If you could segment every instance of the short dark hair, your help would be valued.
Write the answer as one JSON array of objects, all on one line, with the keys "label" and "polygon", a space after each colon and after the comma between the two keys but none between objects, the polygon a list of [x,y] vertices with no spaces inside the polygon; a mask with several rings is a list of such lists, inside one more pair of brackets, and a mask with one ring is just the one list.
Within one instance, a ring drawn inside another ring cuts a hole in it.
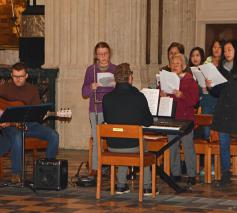
[{"label": "short dark hair", "polygon": [[124,83],[128,82],[129,78],[129,76],[133,74],[133,73],[130,68],[130,65],[127,63],[123,63],[121,64],[120,64],[116,67],[114,75],[115,81],[117,83]]},{"label": "short dark hair", "polygon": [[168,53],[169,55],[170,50],[175,47],[179,50],[179,53],[184,54],[185,53],[185,49],[183,44],[176,42],[172,42],[168,48],[167,54]]},{"label": "short dark hair", "polygon": [[27,72],[27,67],[24,63],[20,62],[15,63],[12,67],[12,70],[18,70],[16,71],[25,70],[26,74]]}]

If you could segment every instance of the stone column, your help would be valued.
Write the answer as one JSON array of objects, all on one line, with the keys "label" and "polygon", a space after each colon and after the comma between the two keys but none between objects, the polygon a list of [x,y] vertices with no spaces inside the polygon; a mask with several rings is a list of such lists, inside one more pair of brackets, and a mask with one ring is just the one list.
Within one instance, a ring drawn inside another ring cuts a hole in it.
[{"label": "stone column", "polygon": [[163,0],[163,25],[162,44],[162,64],[158,64],[158,48],[158,36],[160,36],[158,32],[159,8],[159,0],[151,0],[151,59],[151,63],[148,67],[148,72],[149,76],[148,81],[151,85],[155,80],[155,75],[159,70],[160,68],[168,63],[167,56],[167,50],[170,43],[175,41],[182,43],[185,47],[185,54],[188,58],[191,48],[195,46],[195,39],[196,33],[195,29],[196,11],[196,0]]},{"label": "stone column", "polygon": [[146,0],[85,0],[45,0],[45,40],[46,44],[45,51],[45,63],[44,67],[59,67],[60,72],[57,84],[57,91],[56,98],[58,107],[71,107],[73,115],[71,123],[58,123],[57,127],[60,134],[60,146],[66,148],[87,148],[90,134],[90,127],[88,115],[88,100],[84,100],[81,95],[81,88],[83,83],[86,67],[92,63],[93,55],[93,49],[96,43],[103,40],[109,43],[113,50],[112,62],[116,64],[123,62],[129,62],[134,72],[135,85],[140,87],[141,83],[141,78],[146,78],[145,54],[146,6]]}]

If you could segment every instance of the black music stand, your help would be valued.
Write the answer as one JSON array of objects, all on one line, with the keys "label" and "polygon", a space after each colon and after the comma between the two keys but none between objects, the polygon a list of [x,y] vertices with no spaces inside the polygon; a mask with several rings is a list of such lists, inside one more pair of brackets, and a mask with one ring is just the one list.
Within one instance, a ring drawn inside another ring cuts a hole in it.
[{"label": "black music stand", "polygon": [[25,180],[25,134],[27,130],[27,126],[26,123],[29,122],[36,122],[41,123],[43,120],[47,112],[51,109],[52,109],[53,105],[54,104],[48,104],[32,105],[28,106],[8,107],[7,107],[3,113],[0,118],[0,123],[2,123],[15,122],[20,124],[22,132],[22,170],[21,183],[20,187],[22,187],[22,188],[26,186],[30,187],[33,191],[35,191],[33,187]]}]

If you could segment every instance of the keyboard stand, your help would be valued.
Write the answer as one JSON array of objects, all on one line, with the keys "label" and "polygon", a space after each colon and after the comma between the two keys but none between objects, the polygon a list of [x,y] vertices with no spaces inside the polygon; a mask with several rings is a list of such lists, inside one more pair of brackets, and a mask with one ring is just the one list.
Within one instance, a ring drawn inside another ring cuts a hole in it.
[{"label": "keyboard stand", "polygon": [[[158,133],[172,134],[177,136],[168,143],[162,147],[159,151],[153,152],[156,156],[157,158],[164,154],[165,151],[169,148],[175,143],[179,141],[185,135],[192,131],[194,125],[193,121],[182,130],[183,131],[176,131],[176,133],[171,133],[172,131],[158,130],[160,131],[148,129],[144,128],[144,131]],[[158,166],[158,168],[157,168],[159,176],[172,188],[178,193],[179,193],[187,191],[187,188],[183,188],[178,185],[168,174],[166,174],[162,168]]]},{"label": "keyboard stand", "polygon": [[[180,187],[169,175],[165,173],[163,169],[159,166],[157,166],[158,173],[161,179],[163,180],[172,188],[178,193],[184,192],[188,189]],[[175,143],[179,141],[185,134],[181,134],[179,135],[178,135],[172,140],[161,148],[159,151],[155,152],[154,152],[157,158],[163,154],[169,148]]]}]

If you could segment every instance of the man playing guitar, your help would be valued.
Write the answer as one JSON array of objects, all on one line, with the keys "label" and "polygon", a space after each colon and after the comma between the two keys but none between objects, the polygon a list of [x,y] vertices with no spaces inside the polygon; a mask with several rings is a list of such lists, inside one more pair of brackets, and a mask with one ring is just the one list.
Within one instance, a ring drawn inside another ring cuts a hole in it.
[{"label": "man playing guitar", "polygon": [[[27,68],[23,63],[17,63],[13,65],[11,74],[12,82],[5,83],[0,86],[0,97],[9,101],[15,101],[22,102],[22,105],[37,105],[41,103],[38,91],[36,87],[30,84],[26,81],[28,77]],[[21,130],[16,127],[6,124],[2,124],[2,133],[10,142],[11,155],[12,167],[12,182],[16,183],[20,182],[21,173],[22,169],[22,134]],[[46,158],[53,159],[55,158],[57,153],[59,142],[59,136],[57,132],[50,128],[40,124],[36,122],[28,122],[26,136],[35,137],[48,141],[48,146],[46,152]]]}]

